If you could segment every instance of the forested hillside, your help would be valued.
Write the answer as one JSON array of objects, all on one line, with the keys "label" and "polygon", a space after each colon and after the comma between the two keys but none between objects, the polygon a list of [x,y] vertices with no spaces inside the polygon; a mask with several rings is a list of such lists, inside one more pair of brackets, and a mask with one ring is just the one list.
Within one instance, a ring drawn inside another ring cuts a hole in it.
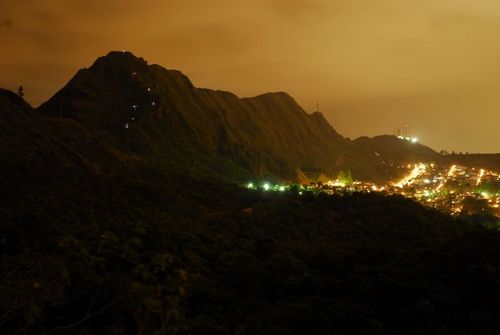
[{"label": "forested hillside", "polygon": [[458,221],[402,198],[363,194],[341,197],[294,192],[272,193],[245,190],[234,185],[182,176],[165,177],[164,172],[143,167],[123,175],[80,176],[68,170],[54,178],[34,173],[31,179],[2,180],[3,189],[10,197],[2,197],[1,215],[2,219],[0,248],[2,255],[0,294],[0,330],[6,334],[96,334],[408,334],[493,334],[499,330],[500,276],[500,233],[471,223]]}]

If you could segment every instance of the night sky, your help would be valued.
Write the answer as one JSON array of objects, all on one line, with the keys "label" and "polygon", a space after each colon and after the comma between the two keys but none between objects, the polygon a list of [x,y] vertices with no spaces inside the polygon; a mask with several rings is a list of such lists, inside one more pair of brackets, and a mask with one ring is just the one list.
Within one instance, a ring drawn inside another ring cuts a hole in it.
[{"label": "night sky", "polygon": [[15,90],[21,83],[25,88],[27,100],[36,106],[46,100],[67,82],[80,68],[89,66],[98,57],[112,50],[129,50],[153,63],[181,70],[198,86],[232,91],[240,96],[252,96],[269,91],[287,91],[309,112],[314,111],[317,100],[329,121],[342,135],[352,137],[393,133],[393,128],[408,123],[411,134],[436,149],[476,152],[500,152],[500,2],[493,0],[224,0],[0,0],[0,87]]}]

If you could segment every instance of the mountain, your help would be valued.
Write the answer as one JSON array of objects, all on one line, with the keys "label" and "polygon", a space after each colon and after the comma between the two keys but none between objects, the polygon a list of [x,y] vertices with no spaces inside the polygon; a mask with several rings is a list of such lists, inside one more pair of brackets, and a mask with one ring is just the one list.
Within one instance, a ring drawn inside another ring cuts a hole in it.
[{"label": "mountain", "polygon": [[3,167],[10,164],[17,165],[17,168],[23,168],[24,163],[33,165],[40,163],[41,167],[60,165],[64,166],[75,165],[80,165],[81,161],[76,151],[71,150],[66,144],[47,130],[48,123],[36,113],[34,109],[20,97],[11,92],[0,89],[0,120],[3,129],[0,133],[0,161]]},{"label": "mountain", "polygon": [[367,137],[360,137],[353,141],[353,144],[361,149],[372,150],[389,165],[405,164],[409,164],[417,162],[432,162],[443,165],[451,165],[455,164],[465,166],[487,168],[493,170],[500,170],[500,154],[458,154],[442,155],[430,148],[420,143],[410,141],[389,135],[382,135],[371,138]]},{"label": "mountain", "polygon": [[320,175],[335,176],[341,169],[351,169],[355,176],[361,178],[388,176],[383,161],[365,149],[340,136],[319,111],[309,115],[286,92],[270,93],[251,98],[240,98],[228,92],[196,88],[187,77],[178,71],[168,70],[158,65],[152,65],[128,52],[112,52],[106,56],[99,58],[90,68],[81,70],[54,97],[38,108],[39,113],[52,117],[75,120],[121,151],[131,155],[137,155],[175,168],[181,165],[188,168],[193,166],[233,177],[245,178],[251,176],[274,176],[295,181],[299,174],[316,177]]},{"label": "mountain", "polygon": [[58,118],[47,118],[34,109],[20,97],[12,92],[0,89],[0,120],[4,128],[0,134],[0,161],[3,167],[10,163],[15,170],[26,169],[26,165],[37,166],[41,169],[47,169],[47,172],[67,168],[81,171],[86,170],[95,172],[113,169],[119,165],[123,166],[131,158],[124,155],[101,139],[93,132],[74,120]]},{"label": "mountain", "polygon": [[371,138],[367,137],[360,137],[353,141],[354,145],[361,148],[369,148],[375,152],[380,157],[389,164],[403,164],[419,162],[440,162],[442,158],[440,154],[428,147],[417,142],[416,143],[390,135],[382,135]]},{"label": "mountain", "polygon": [[[47,237],[40,231],[45,224],[62,222],[62,217],[74,217],[73,223],[79,222],[83,211],[75,211],[75,205],[82,201],[82,207],[87,205],[94,209],[102,204],[102,200],[95,200],[97,192],[112,198],[112,188],[127,176],[132,175],[137,168],[138,159],[120,152],[102,140],[93,132],[73,120],[50,118],[41,115],[16,94],[0,89],[0,176],[0,212],[2,237],[0,243],[3,247],[7,243],[17,248],[25,237],[11,233],[20,229],[26,229],[39,241]],[[2,248],[2,257],[9,252],[7,248]],[[122,203],[129,199],[124,197]]]},{"label": "mountain", "polygon": [[470,167],[474,167],[487,168],[493,170],[500,170],[500,154],[452,154],[450,155],[446,155],[442,157],[442,161],[449,165],[453,164],[457,164]]},{"label": "mountain", "polygon": [[[406,172],[397,166],[418,161],[448,162],[433,150],[420,144],[385,135],[372,138],[362,137],[352,141],[341,136],[318,111],[309,115],[285,92],[269,93],[250,98],[240,98],[229,92],[198,88],[181,72],[150,64],[129,52],[113,52],[97,59],[90,67],[81,70],[54,96],[35,110],[14,94],[3,92],[1,99],[10,114],[18,113],[16,120],[4,120],[6,125],[12,122],[11,131],[20,133],[8,135],[2,140],[11,152],[22,152],[22,142],[34,156],[56,149],[56,157],[66,165],[85,167],[97,173],[105,173],[117,168],[128,168],[137,164],[152,165],[174,173],[183,171],[191,175],[207,176],[240,181],[257,178],[306,182],[313,180],[323,181],[334,178],[343,170],[350,170],[355,179],[377,181],[384,181],[395,178]],[[43,136],[45,140],[37,142],[38,149],[28,146],[32,136]],[[28,123],[28,128],[40,135],[29,135],[29,131],[20,130],[19,124]],[[18,147],[8,145],[13,140]],[[18,135],[25,140],[15,140]]]}]

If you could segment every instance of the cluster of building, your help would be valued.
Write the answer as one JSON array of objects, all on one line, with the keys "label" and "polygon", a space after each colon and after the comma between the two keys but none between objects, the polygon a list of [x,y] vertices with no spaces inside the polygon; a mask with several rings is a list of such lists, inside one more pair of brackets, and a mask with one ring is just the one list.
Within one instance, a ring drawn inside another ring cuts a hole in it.
[{"label": "cluster of building", "polygon": [[500,217],[500,176],[497,172],[479,168],[470,168],[462,166],[453,165],[449,167],[436,166],[432,164],[417,164],[410,173],[410,176],[395,184],[394,193],[403,195],[414,199],[427,205],[456,214],[488,214]]},{"label": "cluster of building", "polygon": [[[469,215],[478,214],[486,214],[500,217],[500,176],[498,172],[480,168],[472,168],[455,165],[446,167],[433,164],[421,163],[407,166],[408,174],[400,180],[395,182],[390,182],[385,185],[378,185],[374,183],[357,181],[347,183],[340,180],[335,180],[324,183],[315,183],[299,186],[299,194],[306,190],[331,194],[343,194],[355,192],[379,192],[390,195],[399,195],[413,199],[425,205],[456,215],[465,214]],[[294,186],[288,185],[274,185],[267,183],[260,185],[251,184],[246,185],[250,188],[260,188],[266,191],[285,191]]]}]

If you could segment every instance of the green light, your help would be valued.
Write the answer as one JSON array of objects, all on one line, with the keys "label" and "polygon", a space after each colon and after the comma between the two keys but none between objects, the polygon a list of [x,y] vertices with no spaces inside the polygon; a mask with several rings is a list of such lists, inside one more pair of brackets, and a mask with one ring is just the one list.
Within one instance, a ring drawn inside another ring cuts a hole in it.
[{"label": "green light", "polygon": [[270,187],[270,184],[269,183],[265,183],[263,186],[263,187],[265,191],[269,191]]},{"label": "green light", "polygon": [[254,188],[254,184],[252,183],[248,183],[247,188],[252,189]]},{"label": "green light", "polygon": [[280,192],[284,192],[285,191],[285,187],[284,186],[280,186],[279,189]]}]

